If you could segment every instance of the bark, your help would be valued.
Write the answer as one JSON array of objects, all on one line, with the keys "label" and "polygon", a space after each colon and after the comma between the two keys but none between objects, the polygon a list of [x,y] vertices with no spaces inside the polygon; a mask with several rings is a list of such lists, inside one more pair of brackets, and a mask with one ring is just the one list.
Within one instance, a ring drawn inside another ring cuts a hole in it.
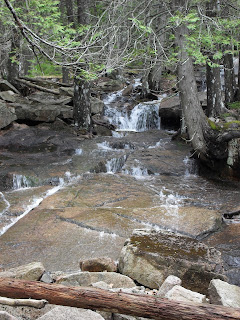
[{"label": "bark", "polygon": [[[223,104],[221,85],[220,67],[212,67],[207,64],[206,80],[207,86],[207,104],[208,116],[211,117],[217,117],[223,112],[224,108],[224,102]],[[214,60],[211,58],[212,63],[219,63],[219,61]]]},{"label": "bark", "polygon": [[228,53],[224,55],[224,71],[225,89],[225,103],[230,103],[234,101],[235,87],[235,79],[234,70],[233,59],[233,55],[229,53]]},{"label": "bark", "polygon": [[194,70],[192,60],[188,55],[186,51],[186,43],[185,35],[189,34],[187,28],[183,23],[175,28],[175,34],[176,44],[179,48],[179,54],[178,75],[180,100],[181,102],[183,112],[184,122],[186,125],[188,132],[189,138],[196,152],[200,155],[207,155],[207,148],[206,141],[204,135],[205,131],[209,129],[206,121],[206,117],[202,109],[198,96],[196,80],[194,74]]},{"label": "bark", "polygon": [[86,80],[79,78],[75,77],[74,82],[74,88],[73,109],[73,114],[75,125],[81,130],[83,130],[90,131],[91,127],[91,109],[90,98],[91,94],[90,89],[90,83]]},{"label": "bark", "polygon": [[236,98],[237,101],[240,101],[240,50],[239,52],[239,59],[238,74],[238,86]]},{"label": "bark", "polygon": [[88,23],[88,17],[87,13],[88,11],[89,1],[87,0],[77,0],[77,6],[78,10],[77,12],[78,24],[84,25]]},{"label": "bark", "polygon": [[185,303],[159,298],[156,296],[129,294],[121,292],[112,292],[94,288],[74,287],[69,287],[61,285],[51,284],[8,278],[0,278],[0,295],[15,298],[24,298],[45,299],[52,304],[76,307],[96,310],[109,311],[114,313],[118,313],[131,315],[160,320],[240,320],[240,309],[236,309],[207,304],[195,304]]}]

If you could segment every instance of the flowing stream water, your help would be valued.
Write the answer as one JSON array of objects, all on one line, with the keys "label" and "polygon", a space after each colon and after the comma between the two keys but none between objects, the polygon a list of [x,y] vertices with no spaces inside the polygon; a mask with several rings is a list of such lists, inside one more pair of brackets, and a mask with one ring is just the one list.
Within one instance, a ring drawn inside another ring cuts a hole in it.
[{"label": "flowing stream water", "polygon": [[[25,176],[23,168],[13,174],[12,190],[0,192],[0,266],[5,267],[37,259],[43,261],[51,269],[71,269],[71,264],[78,259],[80,253],[82,258],[107,255],[117,259],[123,243],[135,228],[171,229],[206,241],[223,249],[233,282],[238,283],[234,276],[240,265],[240,248],[230,246],[226,241],[233,224],[227,221],[222,222],[222,214],[239,208],[240,191],[238,182],[218,182],[209,180],[198,175],[197,165],[195,161],[189,158],[190,147],[183,143],[171,141],[172,132],[160,130],[160,119],[158,115],[160,100],[137,104],[132,108],[126,107],[123,102],[122,91],[108,95],[105,99],[105,115],[117,128],[112,137],[98,137],[92,140],[79,142],[79,145],[69,157],[59,158],[41,170],[47,182],[52,171],[61,171],[53,186],[39,182],[30,174]],[[34,167],[31,172],[36,172],[38,168]],[[237,237],[239,229],[234,228]],[[219,234],[218,238],[210,235]],[[237,225],[238,219],[232,221]]]}]

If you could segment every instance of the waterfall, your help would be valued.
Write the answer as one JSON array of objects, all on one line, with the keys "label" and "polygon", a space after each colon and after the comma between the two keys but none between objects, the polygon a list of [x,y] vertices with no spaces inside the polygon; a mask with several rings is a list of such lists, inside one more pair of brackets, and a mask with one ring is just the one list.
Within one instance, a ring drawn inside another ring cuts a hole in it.
[{"label": "waterfall", "polygon": [[120,108],[116,108],[108,106],[110,105],[105,105],[105,115],[108,119],[110,123],[116,126],[118,130],[123,131],[130,131],[139,132],[146,131],[152,129],[160,129],[159,107],[160,103],[159,101],[153,101],[137,104],[132,110],[128,110],[126,107]]},{"label": "waterfall", "polygon": [[17,174],[13,174],[13,189],[17,189],[28,188],[33,186],[33,182],[29,179],[26,176]]},{"label": "waterfall", "polygon": [[107,173],[115,173],[121,171],[121,170],[124,165],[126,161],[127,156],[125,155],[123,156],[118,158],[114,158],[110,160],[107,161],[106,166]]}]

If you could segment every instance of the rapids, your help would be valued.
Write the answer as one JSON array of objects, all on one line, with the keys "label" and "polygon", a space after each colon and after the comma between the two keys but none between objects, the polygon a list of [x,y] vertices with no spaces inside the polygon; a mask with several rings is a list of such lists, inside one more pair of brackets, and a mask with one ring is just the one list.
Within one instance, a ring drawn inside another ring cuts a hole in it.
[{"label": "rapids", "polygon": [[[233,211],[239,206],[240,192],[238,182],[212,181],[198,175],[197,165],[194,160],[189,159],[190,147],[184,143],[171,141],[172,131],[160,130],[160,121],[158,114],[159,101],[139,104],[130,110],[121,104],[122,91],[108,95],[105,100],[105,116],[118,128],[112,137],[99,137],[89,140],[80,140],[75,136],[59,135],[59,141],[66,146],[64,150],[56,147],[56,132],[51,132],[52,136],[44,138],[44,150],[38,149],[38,154],[11,150],[2,152],[2,167],[12,179],[12,189],[2,187],[0,195],[0,267],[10,267],[38,260],[43,262],[48,270],[70,270],[78,268],[78,260],[89,257],[106,256],[118,259],[119,253],[125,241],[135,228],[149,228],[174,230],[208,242],[222,250],[228,272],[231,282],[239,284],[240,252],[238,241],[240,224],[223,223],[222,214]],[[22,129],[20,133],[42,135],[49,133],[45,128],[33,129]],[[46,152],[46,140],[51,144],[51,151]]]}]

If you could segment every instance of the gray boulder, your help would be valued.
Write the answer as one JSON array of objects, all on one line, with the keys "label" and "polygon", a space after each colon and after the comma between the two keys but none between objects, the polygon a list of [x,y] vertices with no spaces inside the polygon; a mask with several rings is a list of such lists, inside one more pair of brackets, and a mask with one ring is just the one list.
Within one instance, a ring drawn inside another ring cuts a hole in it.
[{"label": "gray boulder", "polygon": [[129,241],[127,241],[120,254],[119,267],[119,271],[137,281],[141,284],[150,288],[159,288],[167,276],[174,275],[182,279],[183,286],[194,291],[206,294],[209,283],[211,279],[216,278],[224,279],[222,264],[221,253],[215,249],[211,248],[195,239],[176,233],[165,231],[159,231],[147,229],[135,230]]},{"label": "gray boulder", "polygon": [[38,281],[44,273],[45,269],[41,262],[34,262],[29,264],[20,266],[15,268],[7,269],[9,270],[0,272],[0,277],[7,277],[19,279]]},{"label": "gray boulder", "polygon": [[126,276],[113,272],[83,272],[79,271],[74,273],[66,274],[60,276],[56,279],[56,283],[59,283],[64,285],[83,286],[90,286],[94,283],[96,283],[100,281],[102,281],[112,286],[112,288],[128,288],[135,287],[135,284],[133,280]]},{"label": "gray boulder", "polygon": [[240,287],[236,286],[237,285],[232,285],[218,279],[214,279],[210,281],[209,290],[209,294],[210,302],[213,304],[221,305],[229,307],[238,308],[240,308]]},{"label": "gray boulder", "polygon": [[165,296],[166,299],[172,300],[185,302],[198,303],[207,303],[206,295],[203,295],[199,293],[195,292],[192,291],[178,285],[175,285],[170,291],[169,290]]},{"label": "gray boulder", "polygon": [[157,295],[164,298],[168,291],[170,291],[174,286],[178,285],[181,285],[182,281],[181,279],[175,276],[171,275],[167,277],[159,289]]},{"label": "gray boulder", "polygon": [[0,98],[8,102],[14,102],[16,101],[16,97],[14,92],[10,90],[6,91],[0,92]]},{"label": "gray boulder", "polygon": [[12,85],[6,80],[0,79],[0,91],[6,91],[10,90],[18,94],[20,94],[20,92]]},{"label": "gray boulder", "polygon": [[103,111],[104,105],[103,101],[95,97],[91,97],[91,112],[93,115],[96,114],[101,114]]},{"label": "gray boulder", "polygon": [[57,306],[47,313],[39,318],[37,319],[40,320],[90,320],[105,320],[102,316],[97,313],[90,310],[81,309],[77,308],[60,306]]},{"label": "gray boulder", "polygon": [[14,108],[13,108],[6,104],[8,103],[2,102],[0,100],[0,129],[1,129],[7,126],[17,119]]}]

